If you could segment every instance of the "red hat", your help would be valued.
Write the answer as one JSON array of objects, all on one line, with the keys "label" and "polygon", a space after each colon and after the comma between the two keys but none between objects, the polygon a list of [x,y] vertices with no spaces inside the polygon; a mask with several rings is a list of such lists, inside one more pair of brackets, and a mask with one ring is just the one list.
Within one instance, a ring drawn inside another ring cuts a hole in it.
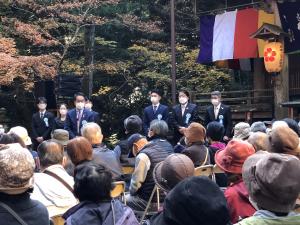
[{"label": "red hat", "polygon": [[226,172],[231,173],[238,174],[242,174],[242,168],[245,161],[249,156],[255,153],[255,149],[252,145],[245,141],[239,140],[233,140],[228,143],[228,144],[224,150],[220,150],[216,152],[215,157],[215,161],[218,166],[223,170]]}]

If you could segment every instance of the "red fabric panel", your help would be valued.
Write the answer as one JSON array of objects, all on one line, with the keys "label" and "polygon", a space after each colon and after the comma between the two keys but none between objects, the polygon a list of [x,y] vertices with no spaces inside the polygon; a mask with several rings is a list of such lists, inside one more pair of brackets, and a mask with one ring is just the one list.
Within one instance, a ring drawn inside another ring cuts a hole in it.
[{"label": "red fabric panel", "polygon": [[256,31],[257,31],[258,27],[258,11],[255,9],[246,9],[244,10],[239,10],[237,13],[235,32],[234,45],[234,59],[247,58],[254,58],[258,57],[258,50],[257,39],[253,39],[249,37],[250,35]]}]

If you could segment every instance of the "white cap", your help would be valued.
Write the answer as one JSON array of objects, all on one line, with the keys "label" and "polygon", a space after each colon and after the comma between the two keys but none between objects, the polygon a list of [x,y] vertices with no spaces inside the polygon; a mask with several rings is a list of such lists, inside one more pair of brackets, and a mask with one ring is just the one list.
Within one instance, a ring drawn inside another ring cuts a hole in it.
[{"label": "white cap", "polygon": [[12,127],[8,133],[13,133],[19,136],[24,142],[26,146],[31,145],[32,143],[31,138],[30,138],[26,129],[26,128],[19,126],[15,126],[17,127]]}]

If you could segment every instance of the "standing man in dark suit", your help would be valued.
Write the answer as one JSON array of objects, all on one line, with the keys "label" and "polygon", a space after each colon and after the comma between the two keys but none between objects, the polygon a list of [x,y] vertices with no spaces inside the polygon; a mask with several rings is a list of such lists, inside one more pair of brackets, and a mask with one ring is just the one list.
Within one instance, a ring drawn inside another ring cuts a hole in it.
[{"label": "standing man in dark suit", "polygon": [[100,122],[100,114],[92,109],[93,108],[93,104],[91,100],[90,99],[86,99],[85,105],[85,109],[89,110],[91,113],[92,111],[92,113],[94,117],[94,122],[98,124],[99,126]]},{"label": "standing man in dark suit", "polygon": [[47,101],[45,97],[40,97],[39,96],[37,105],[39,110],[37,113],[33,114],[32,119],[32,132],[33,148],[36,149],[40,143],[41,143],[45,140],[51,139],[50,138],[50,136],[52,129],[54,121],[54,115],[46,110],[47,105]]},{"label": "standing man in dark suit", "polygon": [[232,126],[231,110],[230,107],[225,105],[221,103],[221,94],[219,91],[215,91],[211,93],[211,100],[212,106],[209,106],[206,110],[205,121],[205,125],[207,126],[209,122],[216,121],[220,122],[224,126],[225,130],[225,133],[223,139],[224,141],[228,141],[231,136]]},{"label": "standing man in dark suit", "polygon": [[77,136],[81,136],[81,130],[82,126],[89,122],[94,122],[94,117],[93,113],[86,109],[85,108],[85,97],[83,93],[76,93],[74,96],[74,102],[75,108],[68,111],[67,115],[64,129],[68,131],[70,139],[72,139]]},{"label": "standing man in dark suit", "polygon": [[198,112],[197,105],[190,103],[189,100],[190,96],[188,91],[184,90],[180,90],[178,96],[179,104],[173,107],[172,118],[172,124],[174,128],[174,135],[173,140],[174,138],[174,144],[176,144],[180,139],[183,135],[184,128],[187,128],[191,122],[199,122],[199,117]]},{"label": "standing man in dark suit", "polygon": [[148,133],[151,121],[155,119],[162,120],[166,121],[168,124],[169,112],[168,106],[161,104],[160,105],[161,96],[162,96],[159,90],[152,90],[151,93],[150,98],[152,105],[149,106],[144,109],[143,122],[143,127],[145,135],[148,135]]}]

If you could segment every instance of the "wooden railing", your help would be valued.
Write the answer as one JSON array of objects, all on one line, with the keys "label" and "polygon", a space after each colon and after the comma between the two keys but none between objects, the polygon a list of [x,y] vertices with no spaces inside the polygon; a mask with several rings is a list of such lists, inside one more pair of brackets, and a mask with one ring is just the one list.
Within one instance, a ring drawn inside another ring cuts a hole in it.
[{"label": "wooden railing", "polygon": [[[222,102],[227,105],[231,106],[233,117],[242,121],[245,116],[245,120],[256,118],[260,119],[272,118],[273,112],[273,106],[274,102],[273,91],[272,89],[262,89],[258,90],[248,90],[234,91],[222,92]],[[200,113],[204,113],[207,106],[211,104],[210,101],[211,93],[200,93],[192,92],[191,94],[193,102],[199,105]]]}]

